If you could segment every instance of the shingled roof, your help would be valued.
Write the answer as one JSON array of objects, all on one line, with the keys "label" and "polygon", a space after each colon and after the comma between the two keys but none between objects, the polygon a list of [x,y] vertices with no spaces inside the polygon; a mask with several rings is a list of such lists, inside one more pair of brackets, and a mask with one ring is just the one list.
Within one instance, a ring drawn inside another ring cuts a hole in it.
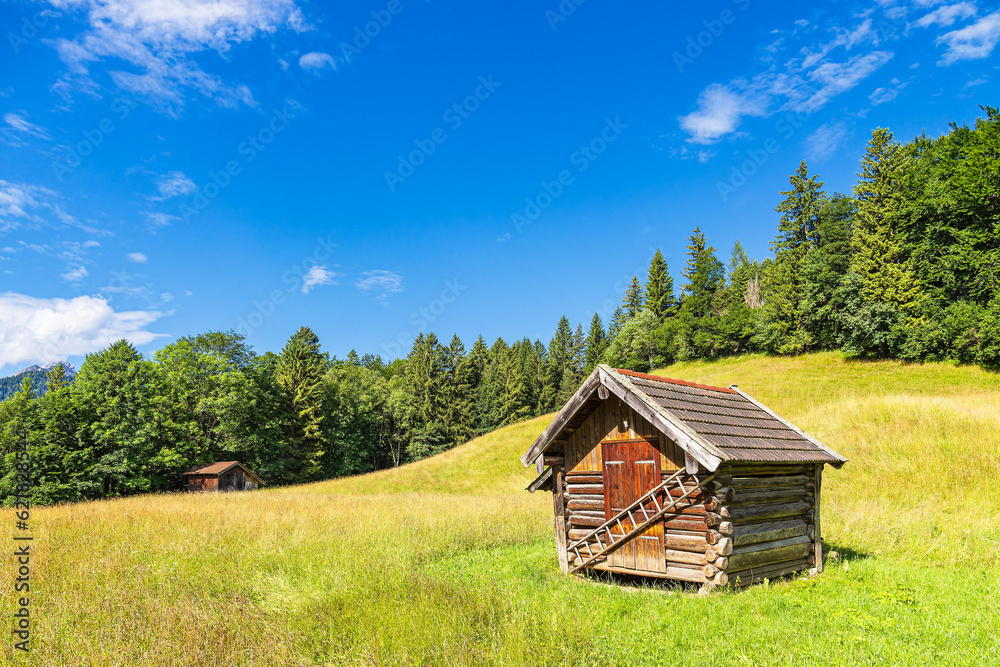
[{"label": "shingled roof", "polygon": [[604,387],[646,418],[708,470],[713,471],[724,462],[825,463],[840,467],[848,460],[788,422],[734,386],[722,388],[602,366],[593,372],[521,459],[527,467],[546,451],[558,448],[600,403],[598,392]]}]

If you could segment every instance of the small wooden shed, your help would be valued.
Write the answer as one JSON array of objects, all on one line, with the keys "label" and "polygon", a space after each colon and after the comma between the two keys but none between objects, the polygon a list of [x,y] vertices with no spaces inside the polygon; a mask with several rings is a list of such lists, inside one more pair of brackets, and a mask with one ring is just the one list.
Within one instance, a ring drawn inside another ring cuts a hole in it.
[{"label": "small wooden shed", "polygon": [[264,484],[263,480],[238,461],[230,461],[226,462],[217,462],[193,469],[184,474],[188,477],[188,491],[220,492],[250,490],[256,489]]},{"label": "small wooden shed", "polygon": [[743,585],[812,568],[822,570],[820,505],[823,465],[840,468],[847,460],[734,386],[722,388],[600,366],[589,377],[520,459],[525,466],[535,464],[538,475],[527,490],[551,490],[553,497],[557,551],[561,571],[575,573],[590,569],[702,583],[705,590],[728,583]]}]

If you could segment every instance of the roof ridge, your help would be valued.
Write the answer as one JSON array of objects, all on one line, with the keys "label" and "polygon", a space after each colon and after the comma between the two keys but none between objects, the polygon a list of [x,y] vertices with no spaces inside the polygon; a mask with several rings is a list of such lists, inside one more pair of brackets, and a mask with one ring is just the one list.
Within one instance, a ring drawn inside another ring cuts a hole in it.
[{"label": "roof ridge", "polygon": [[692,382],[663,376],[659,376],[623,369],[614,369],[618,372],[627,375],[668,383],[720,392],[731,394],[739,394],[739,392],[733,389],[720,387]]}]

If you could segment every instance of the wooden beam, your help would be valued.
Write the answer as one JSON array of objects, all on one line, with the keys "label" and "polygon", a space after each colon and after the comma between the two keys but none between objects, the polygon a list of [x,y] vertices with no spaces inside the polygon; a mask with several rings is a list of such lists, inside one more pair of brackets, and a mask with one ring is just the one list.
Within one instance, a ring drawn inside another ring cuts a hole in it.
[{"label": "wooden beam", "polygon": [[531,466],[566,426],[573,417],[593,395],[601,383],[599,369],[595,369],[529,448],[519,459],[525,467]]},{"label": "wooden beam", "polygon": [[689,452],[685,451],[685,464],[686,472],[691,475],[697,475],[700,471],[700,465],[697,459]]},{"label": "wooden beam", "polygon": [[603,364],[598,367],[602,384],[635,411],[670,438],[687,453],[694,457],[708,472],[714,472],[723,461],[724,455],[712,445],[703,441],[692,431],[675,418],[671,416],[643,392],[632,385],[625,376],[616,373],[609,367]]},{"label": "wooden beam", "polygon": [[817,464],[815,471],[815,491],[814,514],[815,566],[817,573],[823,572],[823,559],[821,533],[821,522],[820,499],[823,464]]},{"label": "wooden beam", "polygon": [[552,469],[548,468],[534,479],[525,489],[532,493],[538,490],[544,488],[551,479],[552,475]]},{"label": "wooden beam", "polygon": [[565,516],[565,503],[563,499],[563,480],[564,474],[562,470],[558,469],[554,474],[553,494],[555,529],[557,554],[560,570],[563,574],[567,574],[569,570],[568,562],[567,549],[566,521]]}]

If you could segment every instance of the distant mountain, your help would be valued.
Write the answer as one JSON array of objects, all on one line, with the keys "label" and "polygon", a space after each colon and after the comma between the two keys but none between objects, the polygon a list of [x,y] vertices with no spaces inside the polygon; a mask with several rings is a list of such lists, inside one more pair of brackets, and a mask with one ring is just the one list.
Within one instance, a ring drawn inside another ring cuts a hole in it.
[{"label": "distant mountain", "polygon": [[0,401],[5,400],[18,391],[25,377],[29,377],[34,384],[36,395],[43,395],[46,390],[46,376],[49,371],[60,363],[65,367],[67,378],[72,381],[77,373],[75,367],[67,362],[54,362],[44,365],[33,365],[20,370],[8,377],[0,378]]},{"label": "distant mountain", "polygon": [[37,365],[33,365],[13,373],[10,377],[15,377],[25,373],[41,372],[46,373],[61,363],[65,368],[67,377],[71,379],[75,378],[76,370],[74,366],[68,362],[65,361],[61,362],[57,361],[41,366]]}]

